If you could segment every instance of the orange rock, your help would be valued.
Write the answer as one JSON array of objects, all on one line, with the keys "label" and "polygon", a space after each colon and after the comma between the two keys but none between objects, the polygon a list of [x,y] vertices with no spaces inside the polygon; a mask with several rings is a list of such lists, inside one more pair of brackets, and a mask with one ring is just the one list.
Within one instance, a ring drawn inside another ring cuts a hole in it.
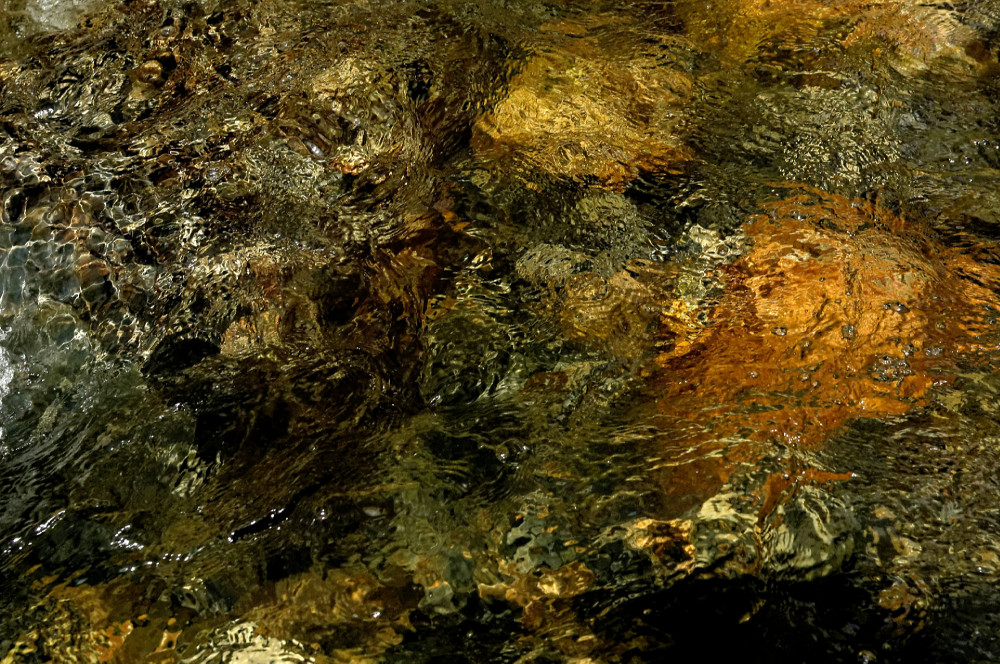
[{"label": "orange rock", "polygon": [[[1000,270],[947,248],[891,212],[872,204],[802,188],[799,194],[767,206],[767,213],[748,221],[743,230],[750,248],[737,262],[723,268],[726,292],[709,316],[712,322],[684,354],[666,353],[658,358],[649,378],[657,396],[655,417],[673,457],[697,461],[681,472],[675,465],[669,482],[685,491],[711,492],[727,479],[733,464],[715,456],[726,447],[732,455],[753,457],[752,446],[777,440],[791,446],[814,446],[850,418],[900,415],[928,402],[932,386],[947,382],[957,360],[997,348],[981,346],[977,339],[990,325],[990,308],[1000,304],[990,284],[1000,283]],[[731,441],[742,439],[752,444],[732,448]]]}]

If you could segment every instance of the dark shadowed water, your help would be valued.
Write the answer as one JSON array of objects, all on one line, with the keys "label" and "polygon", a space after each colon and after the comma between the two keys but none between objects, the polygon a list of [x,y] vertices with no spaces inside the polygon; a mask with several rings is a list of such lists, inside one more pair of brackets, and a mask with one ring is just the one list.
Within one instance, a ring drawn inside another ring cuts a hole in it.
[{"label": "dark shadowed water", "polygon": [[942,662],[1000,661],[1000,7],[991,0],[931,4],[909,0],[436,1],[328,0],[0,0],[0,662],[370,663],[381,662]]}]

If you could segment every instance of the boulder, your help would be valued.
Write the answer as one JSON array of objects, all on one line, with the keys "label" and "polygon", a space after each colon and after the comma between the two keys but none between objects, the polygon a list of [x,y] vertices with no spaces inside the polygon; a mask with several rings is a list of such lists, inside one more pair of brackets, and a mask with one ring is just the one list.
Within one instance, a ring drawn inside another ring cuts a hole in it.
[{"label": "boulder", "polygon": [[641,173],[664,174],[678,173],[692,156],[681,136],[681,124],[686,106],[694,93],[694,83],[684,63],[688,48],[683,41],[665,34],[646,34],[639,24],[620,17],[599,14],[576,20],[560,20],[543,25],[536,41],[528,46],[531,52],[507,86],[506,94],[474,125],[473,145],[480,158],[497,161],[512,160],[515,168],[530,180],[539,174],[620,189]]}]

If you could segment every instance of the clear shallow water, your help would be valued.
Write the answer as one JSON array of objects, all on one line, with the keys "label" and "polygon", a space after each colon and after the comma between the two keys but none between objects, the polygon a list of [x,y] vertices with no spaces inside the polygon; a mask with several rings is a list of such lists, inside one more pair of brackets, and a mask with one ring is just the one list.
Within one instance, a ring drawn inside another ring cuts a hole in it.
[{"label": "clear shallow water", "polygon": [[10,662],[655,661],[677,656],[782,661],[992,661],[998,659],[997,312],[997,6],[991,5],[733,3],[695,3],[127,3],[107,9],[82,3],[9,2],[2,6],[0,80],[0,477],[1,654]]}]

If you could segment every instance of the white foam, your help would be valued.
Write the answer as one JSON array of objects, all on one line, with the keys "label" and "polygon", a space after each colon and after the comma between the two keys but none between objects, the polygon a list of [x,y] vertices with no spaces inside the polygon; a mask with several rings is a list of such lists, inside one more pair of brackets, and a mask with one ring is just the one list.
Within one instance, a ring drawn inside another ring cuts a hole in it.
[{"label": "white foam", "polygon": [[83,14],[98,4],[93,0],[28,0],[25,4],[25,12],[42,30],[65,30],[76,26]]},{"label": "white foam", "polygon": [[[7,351],[0,345],[0,406],[10,393],[10,387],[14,377],[14,372]],[[4,423],[0,420],[0,443],[5,440],[6,434]],[[0,331],[0,341],[3,341],[6,335],[3,331]]]}]

